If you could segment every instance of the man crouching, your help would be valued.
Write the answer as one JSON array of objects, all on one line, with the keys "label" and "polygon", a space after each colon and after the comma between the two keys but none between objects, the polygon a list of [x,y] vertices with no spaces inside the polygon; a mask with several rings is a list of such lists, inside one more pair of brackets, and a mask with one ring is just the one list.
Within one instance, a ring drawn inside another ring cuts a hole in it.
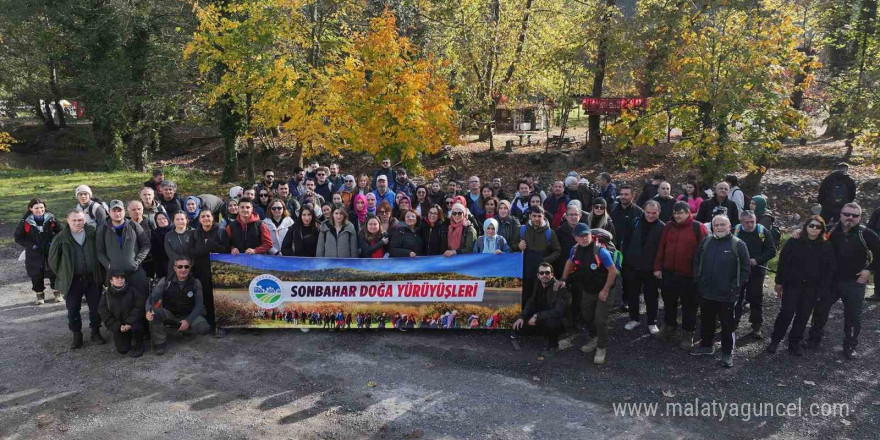
[{"label": "man crouching", "polygon": [[150,323],[150,333],[156,355],[164,355],[166,347],[166,326],[173,325],[178,326],[177,331],[183,333],[193,332],[200,335],[204,335],[210,332],[210,326],[203,316],[204,310],[202,288],[200,282],[189,274],[192,263],[188,257],[181,257],[174,261],[173,268],[175,273],[160,280],[152,291],[150,297],[146,303],[146,318]]},{"label": "man crouching", "polygon": [[[545,349],[538,355],[538,360],[543,360],[558,349],[559,336],[564,330],[563,318],[571,302],[571,296],[567,288],[563,287],[555,288],[556,280],[553,275],[553,269],[551,263],[543,262],[538,267],[538,277],[532,294],[527,301],[520,317],[512,325],[512,330],[542,335],[547,338]],[[529,327],[522,328],[526,321]]]}]

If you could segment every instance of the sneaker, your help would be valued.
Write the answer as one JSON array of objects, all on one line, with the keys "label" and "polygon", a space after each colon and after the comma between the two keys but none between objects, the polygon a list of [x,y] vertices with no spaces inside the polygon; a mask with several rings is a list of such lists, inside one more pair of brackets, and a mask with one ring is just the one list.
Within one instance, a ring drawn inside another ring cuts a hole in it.
[{"label": "sneaker", "polygon": [[770,353],[776,353],[778,350],[779,341],[771,341],[769,345],[767,346],[766,351]]},{"label": "sneaker", "polygon": [[605,363],[606,359],[606,349],[604,348],[597,348],[596,351],[593,362],[597,365],[601,365]]},{"label": "sneaker", "polygon": [[597,349],[597,338],[592,338],[587,344],[580,347],[580,350],[584,353],[591,353]]},{"label": "sneaker", "polygon": [[107,342],[103,337],[100,332],[100,330],[93,330],[90,337],[90,341],[98,345],[103,345]]},{"label": "sneaker", "polygon": [[60,303],[64,301],[62,294],[58,290],[54,291],[54,302],[56,303]]},{"label": "sneaker", "polygon": [[660,331],[657,325],[648,325],[648,329],[651,335],[657,335]]},{"label": "sneaker", "polygon": [[36,296],[37,298],[35,302],[35,305],[43,305],[45,302],[44,297],[44,293],[37,293]]},{"label": "sneaker", "polygon": [[699,346],[695,346],[691,352],[691,355],[697,356],[704,355],[713,355],[715,350],[714,351],[714,346],[707,347]]},{"label": "sneaker", "polygon": [[641,322],[637,321],[630,321],[625,325],[625,329],[629,331],[630,331],[639,326]]},{"label": "sneaker", "polygon": [[731,368],[733,365],[733,358],[732,353],[730,354],[723,354],[720,362],[723,367],[727,368]]},{"label": "sneaker", "polygon": [[221,329],[217,329],[215,334],[216,338],[224,338],[229,335],[229,330],[224,328],[219,328]]},{"label": "sneaker", "polygon": [[628,313],[628,306],[624,305],[622,305],[617,308],[617,312],[620,313]]},{"label": "sneaker", "polygon": [[687,331],[683,331],[682,334],[681,340],[679,345],[681,349],[690,350],[693,346],[693,342],[694,332]]},{"label": "sneaker", "polygon": [[154,347],[153,351],[155,355],[160,356],[164,355],[166,351],[166,345],[167,344],[164,343],[160,344],[156,344]]},{"label": "sneaker", "polygon": [[800,344],[796,344],[789,347],[789,351],[794,355],[797,356],[803,356],[804,354],[804,350],[802,345]]},{"label": "sneaker", "polygon": [[137,343],[131,350],[129,353],[132,358],[137,358],[142,356],[144,352],[144,350],[143,343]]}]

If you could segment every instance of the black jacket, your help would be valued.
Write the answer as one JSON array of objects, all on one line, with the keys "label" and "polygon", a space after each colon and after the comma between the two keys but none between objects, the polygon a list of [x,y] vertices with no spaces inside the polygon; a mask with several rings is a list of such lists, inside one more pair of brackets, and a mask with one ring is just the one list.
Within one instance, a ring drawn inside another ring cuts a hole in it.
[{"label": "black jacket", "polygon": [[627,241],[632,233],[634,219],[639,217],[643,214],[643,210],[638,206],[633,203],[628,208],[624,208],[622,204],[618,203],[614,203],[612,208],[609,213],[615,228],[614,239],[615,246],[619,249],[622,241]]},{"label": "black jacket", "polygon": [[[559,227],[555,230],[561,249],[561,254],[563,258],[558,258],[554,264],[554,273],[561,274],[572,248],[577,243],[573,234],[574,232],[572,227],[564,220]],[[515,245],[518,250],[518,242],[516,243],[508,243],[512,250]]]},{"label": "black jacket", "polygon": [[751,232],[746,231],[740,227],[736,227],[735,235],[740,239],[746,243],[749,252],[750,258],[755,259],[758,265],[763,266],[767,264],[776,254],[776,244],[770,230],[764,227],[763,241],[757,225],[755,230]]},{"label": "black jacket", "polygon": [[[836,259],[835,281],[849,281],[857,278],[859,272],[865,269],[876,271],[878,267],[878,258],[880,258],[880,239],[876,233],[862,225],[857,225],[848,232],[844,232],[842,223],[838,223],[831,229],[829,240],[832,245]],[[873,261],[869,267],[868,260],[868,251],[873,253]],[[862,239],[858,236],[861,230]]]},{"label": "black jacket", "polygon": [[[724,302],[736,302],[739,297],[741,287],[747,282],[750,274],[749,253],[745,243],[729,234],[720,239],[710,235],[704,239],[694,257],[694,268],[695,280],[701,297],[710,300]],[[735,254],[732,239],[736,241]]]},{"label": "black jacket", "polygon": [[712,213],[715,208],[719,206],[723,206],[727,208],[728,212],[728,217],[730,220],[732,226],[739,224],[739,211],[735,203],[727,197],[722,203],[717,202],[717,197],[713,197],[703,201],[697,215],[696,220],[702,223],[706,223],[712,221]]},{"label": "black jacket", "polygon": [[654,198],[658,194],[659,184],[654,184],[648,181],[643,187],[641,192],[639,196],[635,202],[635,204],[641,207],[644,207],[645,202]]},{"label": "black jacket", "polygon": [[659,203],[661,208],[660,212],[659,219],[665,223],[669,222],[672,218],[673,214],[673,207],[676,202],[675,198],[669,197],[664,198],[657,195],[650,199]]},{"label": "black jacket", "polygon": [[811,240],[804,237],[798,239],[789,239],[783,247],[778,262],[778,266],[775,278],[775,283],[785,286],[810,287],[816,287],[826,290],[831,288],[835,270],[836,260],[833,247],[830,242],[822,240]]},{"label": "black jacket", "polygon": [[318,227],[304,228],[297,221],[284,238],[281,251],[282,255],[288,256],[309,257],[315,257],[317,252],[317,247],[319,232]]},{"label": "black jacket", "polygon": [[119,331],[120,325],[136,325],[143,322],[145,318],[145,312],[144,308],[147,297],[147,287],[146,282],[140,283],[127,281],[125,286],[120,289],[111,286],[105,289],[104,293],[101,297],[98,308],[98,312],[104,325],[111,331]]},{"label": "black jacket", "polygon": [[504,237],[510,247],[511,252],[521,252],[518,246],[520,239],[520,235],[521,225],[518,219],[511,213],[507,218],[502,221],[499,216],[494,218],[499,222],[497,234]]},{"label": "black jacket", "polygon": [[425,247],[421,235],[421,229],[417,226],[413,231],[403,223],[393,229],[390,235],[389,250],[390,257],[410,257],[410,252],[414,252],[417,256],[425,255],[424,251]]},{"label": "black jacket", "polygon": [[372,244],[366,240],[366,232],[367,231],[363,230],[358,233],[360,256],[362,258],[371,258],[373,253],[382,248],[383,252],[386,245],[381,239]]},{"label": "black jacket", "polygon": [[160,192],[156,197],[156,199],[163,207],[167,213],[169,217],[169,221],[173,224],[173,217],[176,212],[184,210],[183,208],[184,204],[180,196],[175,193],[174,197],[170,200],[165,200],[164,195],[163,197]]},{"label": "black jacket", "polygon": [[29,214],[20,221],[14,233],[15,242],[24,247],[25,251],[25,266],[28,277],[38,276],[43,270],[48,267],[47,260],[51,244],[53,239],[56,234],[60,233],[61,229],[59,223],[51,213],[45,212],[42,223],[38,225],[32,214]]},{"label": "black jacket", "polygon": [[207,233],[201,226],[192,231],[187,250],[188,253],[193,260],[193,273],[198,279],[202,280],[206,278],[210,278],[210,253],[230,253],[229,239],[225,231],[215,224]]},{"label": "black jacket", "polygon": [[433,227],[423,220],[421,227],[421,231],[422,239],[425,250],[425,255],[442,255],[445,251],[447,239],[446,238],[447,229],[442,221],[437,221]]},{"label": "black jacket", "polygon": [[[831,173],[822,181],[819,189],[818,198],[819,203],[824,207],[841,207],[845,204],[855,200],[856,192],[856,185],[854,180],[847,173],[838,170]],[[841,190],[835,192],[835,187],[840,187],[842,185]]]},{"label": "black jacket", "polygon": [[649,223],[645,220],[644,214],[634,221],[633,231],[629,240],[623,242],[621,251],[624,256],[624,265],[640,271],[653,272],[653,268],[665,224],[662,220],[657,220],[653,223]]},{"label": "black jacket", "polygon": [[566,286],[561,287],[554,291],[555,277],[545,287],[540,280],[536,281],[533,291],[526,303],[521,315],[521,318],[527,321],[534,315],[537,315],[538,321],[553,321],[561,323],[571,302],[571,296]]}]

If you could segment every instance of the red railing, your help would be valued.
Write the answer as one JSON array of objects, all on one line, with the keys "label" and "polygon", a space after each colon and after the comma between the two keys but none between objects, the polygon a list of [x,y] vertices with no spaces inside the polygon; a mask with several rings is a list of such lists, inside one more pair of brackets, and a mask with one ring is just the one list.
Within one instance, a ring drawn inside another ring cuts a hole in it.
[{"label": "red railing", "polygon": [[646,109],[648,104],[648,98],[639,97],[623,98],[594,98],[588,97],[583,99],[582,105],[585,112],[592,115],[604,115],[619,114],[625,109]]}]

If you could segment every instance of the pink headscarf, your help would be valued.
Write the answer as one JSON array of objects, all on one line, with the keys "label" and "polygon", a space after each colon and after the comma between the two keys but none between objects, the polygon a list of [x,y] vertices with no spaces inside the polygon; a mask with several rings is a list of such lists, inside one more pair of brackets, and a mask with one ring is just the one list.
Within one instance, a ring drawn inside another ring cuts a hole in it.
[{"label": "pink headscarf", "polygon": [[[359,222],[364,222],[368,214],[367,209],[367,197],[361,194],[357,194],[354,198],[353,207],[354,205],[354,211],[357,217]],[[359,200],[363,202],[363,209],[359,211],[357,207]]]}]

